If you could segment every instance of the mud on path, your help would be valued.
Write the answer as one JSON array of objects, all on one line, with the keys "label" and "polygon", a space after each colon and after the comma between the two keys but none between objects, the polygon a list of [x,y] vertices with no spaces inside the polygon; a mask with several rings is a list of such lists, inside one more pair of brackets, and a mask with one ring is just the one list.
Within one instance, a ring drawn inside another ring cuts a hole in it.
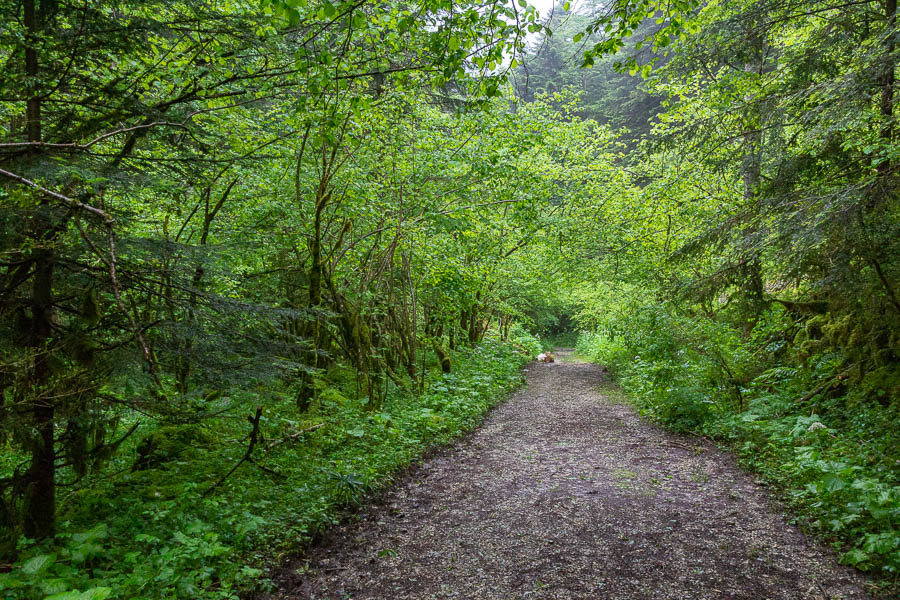
[{"label": "mud on path", "polygon": [[328,537],[283,571],[275,598],[288,599],[551,599],[788,599],[865,598],[862,577],[837,563],[834,554],[789,525],[769,492],[738,467],[729,455],[693,438],[675,436],[641,420],[631,408],[604,396],[600,369],[596,365],[565,361],[528,366],[527,385],[488,415],[483,426],[456,445],[428,459],[360,515],[359,520],[333,529]]}]

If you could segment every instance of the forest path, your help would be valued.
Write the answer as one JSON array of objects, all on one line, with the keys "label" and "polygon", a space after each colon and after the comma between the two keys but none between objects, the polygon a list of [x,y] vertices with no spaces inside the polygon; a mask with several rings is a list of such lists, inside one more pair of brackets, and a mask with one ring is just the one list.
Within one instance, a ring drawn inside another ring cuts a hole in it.
[{"label": "forest path", "polygon": [[338,527],[282,573],[277,599],[527,599],[704,599],[711,598],[782,599],[866,598],[861,576],[837,564],[833,554],[788,524],[770,493],[736,465],[733,457],[700,440],[674,435],[640,419],[631,407],[616,401],[598,366],[574,361],[564,353],[556,364],[532,363],[527,369],[527,385],[490,413],[482,426],[455,446],[435,454],[389,490],[377,504],[363,510],[358,521]]}]

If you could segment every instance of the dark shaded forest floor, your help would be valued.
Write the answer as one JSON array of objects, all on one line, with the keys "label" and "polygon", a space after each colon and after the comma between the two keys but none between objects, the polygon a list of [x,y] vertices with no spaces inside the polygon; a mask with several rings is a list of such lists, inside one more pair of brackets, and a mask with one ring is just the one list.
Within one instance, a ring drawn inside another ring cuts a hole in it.
[{"label": "dark shaded forest floor", "polygon": [[489,414],[483,426],[455,446],[430,457],[352,522],[338,527],[278,574],[279,599],[581,599],[699,599],[703,598],[794,599],[866,598],[864,577],[838,564],[833,553],[788,524],[782,509],[767,489],[736,465],[732,456],[701,440],[674,435],[644,421],[618,398],[615,387],[603,381],[599,366],[572,361],[564,352],[557,364],[530,364],[526,386]]}]

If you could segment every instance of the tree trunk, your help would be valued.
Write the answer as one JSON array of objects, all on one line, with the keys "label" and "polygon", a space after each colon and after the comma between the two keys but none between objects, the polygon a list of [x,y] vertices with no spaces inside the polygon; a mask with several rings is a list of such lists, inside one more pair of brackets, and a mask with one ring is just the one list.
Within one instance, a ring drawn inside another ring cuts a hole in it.
[{"label": "tree trunk", "polygon": [[55,527],[55,441],[54,430],[55,408],[52,393],[45,388],[49,374],[48,356],[54,316],[52,289],[54,258],[51,249],[41,249],[36,252],[32,300],[33,319],[30,344],[35,352],[33,372],[31,410],[37,435],[31,451],[31,462],[29,467],[24,520],[24,533],[28,538],[42,539],[53,535]]},{"label": "tree trunk", "polygon": [[[745,207],[754,205],[753,214],[758,214],[758,195],[761,176],[762,133],[765,116],[764,111],[758,100],[749,97],[744,100],[754,103],[748,107],[744,138],[744,158],[742,166],[743,194]],[[761,262],[761,251],[757,237],[760,233],[757,228],[749,228],[744,236],[741,250],[743,266],[743,279],[742,286],[746,295],[746,304],[750,318],[744,320],[744,336],[748,337],[752,331],[763,306],[763,280]],[[761,76],[764,69],[764,50],[765,40],[761,33],[753,32],[748,41],[753,58],[745,64],[744,70]]]},{"label": "tree trunk", "polygon": [[[306,330],[306,338],[311,347],[307,355],[308,366],[316,370],[319,366],[319,352],[322,341],[319,313],[322,302],[322,278],[323,272],[321,234],[322,228],[322,216],[330,198],[330,194],[321,185],[316,196],[314,214],[314,230],[310,245],[311,264],[309,274],[308,306],[314,314]],[[297,397],[297,404],[300,411],[306,411],[315,395],[314,377],[311,372],[304,370],[301,374],[301,385]]]},{"label": "tree trunk", "polygon": [[476,292],[476,301],[473,305],[469,314],[469,318],[467,326],[468,334],[468,340],[470,345],[474,345],[479,341],[478,320],[478,310],[479,306],[478,303],[481,299],[481,292]]},{"label": "tree trunk", "polygon": [[[897,0],[885,0],[885,6],[886,28],[887,32],[884,58],[885,62],[880,79],[881,94],[880,103],[880,111],[885,120],[881,132],[881,136],[886,145],[891,143],[893,136],[893,126],[892,122],[894,89],[895,85],[895,35]],[[891,171],[891,161],[885,158],[876,168],[878,173],[884,179],[883,184],[887,184],[886,180]]]},{"label": "tree trunk", "polygon": [[[48,354],[50,350],[55,315],[53,289],[55,254],[52,247],[53,231],[48,198],[42,198],[33,225],[33,234],[37,243],[32,258],[34,269],[32,295],[32,319],[29,343],[35,353],[33,366],[31,392],[31,412],[36,433],[31,452],[31,461],[28,469],[24,519],[24,534],[30,538],[41,539],[51,536],[55,529],[55,441],[54,430],[55,408],[52,394],[45,388],[49,375]],[[34,86],[38,86],[39,70],[37,46],[40,27],[35,8],[35,0],[24,0],[23,4],[26,32],[25,59],[27,76]],[[28,142],[38,143],[42,142],[41,101],[39,90],[33,88],[26,104],[26,134]],[[30,158],[36,159],[37,150],[33,150]]]}]

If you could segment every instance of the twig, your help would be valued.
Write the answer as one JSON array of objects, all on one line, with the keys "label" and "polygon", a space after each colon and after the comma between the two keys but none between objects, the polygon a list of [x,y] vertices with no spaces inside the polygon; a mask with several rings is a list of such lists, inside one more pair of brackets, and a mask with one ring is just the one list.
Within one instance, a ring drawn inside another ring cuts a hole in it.
[{"label": "twig", "polygon": [[114,295],[120,310],[127,316],[135,338],[142,351],[145,361],[148,363],[150,374],[159,388],[161,384],[156,373],[151,351],[134,318],[125,308],[116,271],[116,259],[115,220],[103,210],[49,189],[24,177],[0,168],[0,174],[37,190],[56,200],[60,201],[71,208],[83,210],[101,218],[108,234],[109,256],[108,261],[94,246],[82,230],[81,233],[86,242],[90,245],[97,255],[107,266]]},{"label": "twig", "polygon": [[259,433],[259,427],[262,411],[262,406],[258,406],[255,415],[248,415],[247,419],[252,425],[252,430],[250,436],[250,441],[244,455],[229,471],[203,493],[204,497],[208,495],[219,486],[241,466],[245,462],[251,459],[251,455],[258,441]]},{"label": "twig", "polygon": [[679,442],[669,440],[659,444],[663,446],[676,447],[691,451],[696,451],[696,446],[693,447]]},{"label": "twig", "polygon": [[159,389],[163,386],[156,372],[156,366],[149,346],[135,318],[132,313],[128,312],[124,302],[120,284],[117,277],[116,260],[116,243],[114,227],[112,222],[107,222],[107,227],[109,251],[109,260],[107,264],[109,271],[110,281],[119,310],[125,314],[131,327],[136,341],[140,347],[145,361],[147,363],[150,374]]},{"label": "twig", "polygon": [[106,226],[110,227],[114,224],[114,220],[106,213],[100,209],[68,197],[64,195],[44,187],[39,184],[24,177],[0,168],[0,174],[6,177],[38,190],[50,197],[62,202],[70,207],[87,211],[101,218]]},{"label": "twig", "polygon": [[153,357],[142,331],[133,315],[126,308],[117,274],[116,244],[114,222],[111,218],[107,218],[105,225],[107,230],[109,247],[108,260],[90,239],[76,219],[75,224],[85,242],[107,268],[113,292],[118,308],[126,317],[132,330],[135,341],[141,349],[143,357],[148,366],[149,373],[159,389],[162,385],[157,374]]},{"label": "twig", "polygon": [[828,379],[801,398],[796,402],[799,404],[805,403],[822,392],[837,381],[840,381],[845,376],[854,368],[859,365],[859,363],[855,363],[840,373]]},{"label": "twig", "polygon": [[267,450],[270,450],[288,441],[296,440],[304,434],[315,430],[325,425],[325,423],[320,423],[310,427],[300,430],[294,433],[279,440],[273,441],[267,446]]},{"label": "twig", "polygon": [[276,470],[259,463],[254,459],[250,457],[249,461],[255,465],[260,469],[265,472],[269,474],[283,479],[287,479],[287,476],[280,472]]},{"label": "twig", "polygon": [[118,135],[144,129],[160,126],[169,126],[182,128],[186,128],[184,124],[164,121],[159,121],[120,129],[103,134],[84,144],[70,143],[22,142],[4,143],[0,143],[0,148],[35,148],[85,150],[108,138]]}]

